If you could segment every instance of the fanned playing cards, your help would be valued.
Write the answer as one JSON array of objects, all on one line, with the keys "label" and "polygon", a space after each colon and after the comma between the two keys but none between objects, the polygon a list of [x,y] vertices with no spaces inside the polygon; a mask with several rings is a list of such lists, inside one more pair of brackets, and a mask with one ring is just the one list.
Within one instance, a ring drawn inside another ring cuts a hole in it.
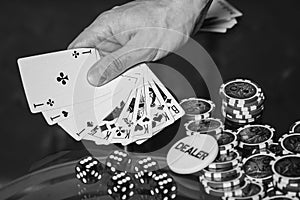
[{"label": "fanned playing cards", "polygon": [[87,74],[90,67],[100,59],[100,57],[97,50],[92,48],[77,48],[79,49],[66,50],[18,59],[18,63],[23,85],[31,113],[42,113],[45,119],[49,125],[57,124],[76,140],[87,140],[94,141],[97,145],[116,143],[127,145],[134,142],[141,144],[171,124],[184,115],[184,111],[168,90],[149,68],[146,64],[141,64],[128,70],[121,75],[110,82],[100,87],[95,87],[89,84],[87,80]]}]

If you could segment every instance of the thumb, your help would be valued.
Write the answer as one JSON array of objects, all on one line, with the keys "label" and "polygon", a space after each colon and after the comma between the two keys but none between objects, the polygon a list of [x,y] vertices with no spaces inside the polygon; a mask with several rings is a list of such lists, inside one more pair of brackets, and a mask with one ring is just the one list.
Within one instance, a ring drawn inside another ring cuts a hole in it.
[{"label": "thumb", "polygon": [[133,42],[129,41],[127,44],[116,51],[102,58],[89,69],[87,76],[87,78],[90,84],[96,87],[98,87],[107,83],[117,77],[121,74],[126,70],[131,67],[142,62],[151,61],[156,55],[150,55],[157,51],[151,49],[138,47],[136,45],[132,45]]}]

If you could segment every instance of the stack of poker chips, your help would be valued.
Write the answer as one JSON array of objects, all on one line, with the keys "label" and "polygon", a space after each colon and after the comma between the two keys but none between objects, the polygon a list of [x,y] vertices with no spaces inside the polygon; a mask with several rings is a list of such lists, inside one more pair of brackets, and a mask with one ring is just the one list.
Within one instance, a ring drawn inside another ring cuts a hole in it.
[{"label": "stack of poker chips", "polygon": [[219,93],[222,99],[222,109],[221,107],[222,115],[226,118],[226,122],[230,125],[242,126],[243,125],[257,122],[261,118],[264,107],[264,102],[265,98],[264,94],[259,86],[253,82],[249,80],[241,79],[236,79],[223,84],[222,84],[220,88]]},{"label": "stack of poker chips", "polygon": [[212,113],[215,109],[215,105],[212,101],[201,98],[191,97],[193,98],[183,99],[180,103],[181,106],[185,112],[185,114],[183,117],[184,119],[188,121],[193,120],[200,120],[204,119],[209,118],[212,116]]},{"label": "stack of poker chips", "polygon": [[294,155],[291,154],[283,156],[277,158],[273,161],[271,162],[273,173],[274,173],[273,178],[273,183],[277,191],[283,195],[292,197],[298,199],[300,198],[300,155]]},{"label": "stack of poker chips", "polygon": [[191,120],[187,122],[184,124],[187,136],[188,135],[203,134],[207,134],[212,136],[217,139],[219,138],[224,129],[224,126],[221,120],[216,118],[205,118],[207,119],[195,120]]}]

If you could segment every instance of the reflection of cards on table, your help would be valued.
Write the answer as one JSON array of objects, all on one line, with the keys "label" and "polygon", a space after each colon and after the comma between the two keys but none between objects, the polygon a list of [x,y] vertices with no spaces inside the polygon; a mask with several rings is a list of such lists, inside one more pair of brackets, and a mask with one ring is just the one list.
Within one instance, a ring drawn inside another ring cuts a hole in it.
[{"label": "reflection of cards on table", "polygon": [[100,57],[97,50],[89,48],[78,48],[80,49],[66,50],[18,59],[18,63],[22,81],[29,107],[32,113],[42,113],[45,119],[49,125],[57,124],[61,127],[76,140],[88,140],[93,141],[98,145],[102,144],[119,143],[126,145],[134,142],[141,144],[184,115],[184,111],[175,99],[145,63],[129,69],[120,76],[103,86],[99,87],[93,87],[87,81],[86,76],[89,69]]},{"label": "reflection of cards on table", "polygon": [[224,0],[213,0],[211,5],[209,9],[200,31],[207,32],[215,32],[224,33],[228,30],[226,29],[231,29],[237,22],[236,18],[242,16],[242,13],[235,8],[226,1]]}]

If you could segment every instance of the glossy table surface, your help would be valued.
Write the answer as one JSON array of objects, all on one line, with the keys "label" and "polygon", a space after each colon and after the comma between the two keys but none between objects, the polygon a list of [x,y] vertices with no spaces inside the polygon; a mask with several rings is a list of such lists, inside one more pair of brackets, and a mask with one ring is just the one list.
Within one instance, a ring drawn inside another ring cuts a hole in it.
[{"label": "glossy table surface", "polygon": [[[0,20],[1,29],[0,33],[1,49],[0,64],[1,68],[0,79],[0,86],[2,94],[0,100],[1,125],[0,130],[2,137],[0,141],[0,185],[4,185],[13,180],[38,169],[53,166],[53,169],[62,167],[70,162],[74,162],[88,153],[86,145],[80,142],[76,142],[57,126],[48,126],[40,114],[31,114],[28,108],[21,82],[16,62],[16,58],[65,49],[72,39],[100,13],[114,6],[127,2],[122,0],[106,1],[93,0],[88,2],[76,1],[32,1],[28,2],[22,1],[6,1],[1,5],[0,10],[2,16]],[[276,130],[276,138],[288,131],[290,125],[295,121],[300,119],[299,105],[300,97],[298,90],[299,84],[300,61],[299,57],[300,47],[298,19],[299,2],[295,0],[288,0],[283,3],[278,1],[270,1],[248,0],[240,1],[230,0],[232,4],[243,12],[244,16],[239,19],[237,25],[225,34],[207,33],[200,33],[192,38],[201,44],[210,55],[218,67],[223,80],[227,80],[239,77],[250,78],[259,84],[265,92],[267,99],[263,119],[264,123],[272,125]],[[208,90],[204,81],[200,79],[191,83],[172,69],[190,68],[187,61],[173,54],[158,62],[166,66],[158,67],[153,64],[151,68],[167,87],[180,99],[197,94],[198,96],[209,98]],[[165,154],[167,147],[171,145],[169,141],[181,138],[184,134],[181,121],[170,127],[142,147],[130,147],[129,150],[147,152],[159,149]]]}]

